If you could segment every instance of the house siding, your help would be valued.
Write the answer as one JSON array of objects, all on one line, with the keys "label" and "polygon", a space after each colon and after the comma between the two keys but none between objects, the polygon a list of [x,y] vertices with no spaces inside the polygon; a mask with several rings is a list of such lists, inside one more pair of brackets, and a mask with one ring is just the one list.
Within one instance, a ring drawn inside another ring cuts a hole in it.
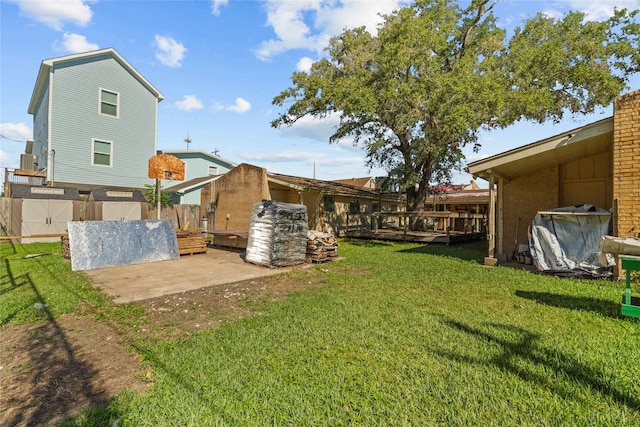
[{"label": "house siding", "polygon": [[[56,152],[52,172],[56,182],[130,188],[141,188],[152,182],[148,177],[148,161],[156,152],[156,120],[157,98],[111,55],[106,54],[102,57],[75,60],[54,65],[53,78],[50,83],[52,100],[50,146]],[[111,166],[92,165],[92,143],[94,139],[112,142]],[[119,114],[117,118],[99,114],[100,88],[118,93]],[[39,120],[39,113],[34,120]]]},{"label": "house siding", "polygon": [[[597,155],[581,158],[561,165],[560,170],[561,185],[560,190],[561,206],[567,206],[586,204],[591,204],[604,209],[610,209],[613,201],[612,192],[612,152],[608,151]],[[611,134],[607,138],[612,139]]]},{"label": "house siding", "polygon": [[617,99],[614,108],[613,164],[613,195],[615,207],[613,230],[615,235],[621,237],[640,236],[640,89]]},{"label": "house siding", "polygon": [[48,163],[48,148],[47,143],[49,139],[49,128],[48,124],[49,110],[49,89],[47,85],[43,91],[37,105],[36,112],[33,123],[33,154],[37,155],[38,168],[41,169],[47,167]]}]

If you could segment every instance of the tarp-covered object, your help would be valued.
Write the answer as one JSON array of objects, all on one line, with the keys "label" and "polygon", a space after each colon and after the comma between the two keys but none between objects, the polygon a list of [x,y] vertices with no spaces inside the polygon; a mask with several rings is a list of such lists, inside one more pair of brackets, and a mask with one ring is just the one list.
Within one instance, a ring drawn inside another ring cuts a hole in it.
[{"label": "tarp-covered object", "polygon": [[608,277],[612,274],[607,268],[615,264],[613,256],[606,254],[604,265],[600,260],[600,244],[601,238],[609,233],[611,212],[592,205],[583,205],[559,208],[544,212],[538,212],[532,223],[530,237],[530,250],[535,264],[540,271],[547,273],[579,277]]},{"label": "tarp-covered object", "polygon": [[246,262],[272,267],[280,267],[301,264],[306,261],[306,254],[308,223],[307,208],[303,205],[269,201],[254,203],[252,210],[247,243]]}]

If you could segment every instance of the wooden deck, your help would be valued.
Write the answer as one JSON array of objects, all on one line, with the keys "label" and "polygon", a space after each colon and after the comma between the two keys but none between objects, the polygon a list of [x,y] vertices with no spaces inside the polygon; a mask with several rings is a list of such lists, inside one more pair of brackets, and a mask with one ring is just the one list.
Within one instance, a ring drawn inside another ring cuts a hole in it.
[{"label": "wooden deck", "polygon": [[[486,233],[483,226],[486,219],[484,215],[455,212],[393,212],[395,213],[347,214],[347,228],[345,236],[351,238],[370,239],[426,243],[440,243],[447,244],[486,239]],[[430,228],[426,230],[414,231],[409,229],[409,223],[418,220]]]}]

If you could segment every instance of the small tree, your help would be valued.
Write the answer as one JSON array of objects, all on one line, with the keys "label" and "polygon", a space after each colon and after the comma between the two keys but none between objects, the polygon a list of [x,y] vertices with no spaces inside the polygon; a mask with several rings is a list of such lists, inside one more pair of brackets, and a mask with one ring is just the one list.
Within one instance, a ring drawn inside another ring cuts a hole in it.
[{"label": "small tree", "polygon": [[[155,206],[157,205],[158,196],[157,192],[157,188],[155,184],[153,185],[145,184],[144,196],[147,202]],[[169,206],[173,205],[170,194],[161,192],[161,196],[160,200],[161,204],[161,207]]]},{"label": "small tree", "polygon": [[291,102],[287,110],[271,122],[273,127],[289,126],[305,116],[320,118],[333,114],[340,115],[340,122],[329,143],[348,137],[364,149],[369,167],[379,166],[387,170],[389,177],[407,192],[408,209],[421,210],[429,195],[430,184],[449,181],[452,171],[461,169],[464,147],[471,145],[476,152],[479,148],[477,140],[480,130],[503,128],[519,120],[560,121],[565,113],[580,114],[593,112],[597,107],[609,105],[625,88],[630,74],[640,71],[640,25],[634,20],[638,12],[617,11],[610,19],[600,22],[585,22],[583,13],[568,13],[561,21],[539,14],[528,20],[508,39],[505,31],[498,26],[491,10],[498,0],[473,0],[468,8],[462,10],[456,0],[417,0],[413,5],[386,16],[377,36],[373,36],[362,27],[346,31],[330,40],[327,58],[315,62],[309,72],[294,72],[291,77],[293,85],[272,99],[276,107]]}]

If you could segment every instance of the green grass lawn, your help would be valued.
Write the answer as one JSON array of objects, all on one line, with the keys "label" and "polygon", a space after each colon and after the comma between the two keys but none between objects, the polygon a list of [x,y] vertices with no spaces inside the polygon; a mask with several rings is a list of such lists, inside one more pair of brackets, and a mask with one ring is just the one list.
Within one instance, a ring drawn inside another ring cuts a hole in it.
[{"label": "green grass lawn", "polygon": [[[103,294],[96,290],[85,276],[72,272],[69,263],[63,260],[60,249],[60,243],[36,243],[25,245],[0,244],[0,326],[36,321],[76,311],[80,302],[103,308],[107,301]],[[33,309],[36,304],[40,305],[41,309]]]},{"label": "green grass lawn", "polygon": [[[640,426],[640,321],[619,315],[623,283],[558,279],[500,267],[490,269],[479,264],[485,253],[483,245],[440,246],[369,242],[341,242],[340,255],[344,261],[318,265],[312,270],[299,273],[301,281],[308,275],[321,275],[328,285],[298,293],[279,303],[261,303],[259,316],[234,322],[175,341],[155,342],[131,340],[153,372],[155,384],[142,396],[127,391],[116,397],[107,408],[95,408],[65,423],[69,425],[97,425],[170,426],[357,425],[369,426],[406,425],[504,425],[549,426],[567,425]],[[76,294],[82,294],[85,284],[70,285]],[[11,313],[2,303],[2,316]]]}]

